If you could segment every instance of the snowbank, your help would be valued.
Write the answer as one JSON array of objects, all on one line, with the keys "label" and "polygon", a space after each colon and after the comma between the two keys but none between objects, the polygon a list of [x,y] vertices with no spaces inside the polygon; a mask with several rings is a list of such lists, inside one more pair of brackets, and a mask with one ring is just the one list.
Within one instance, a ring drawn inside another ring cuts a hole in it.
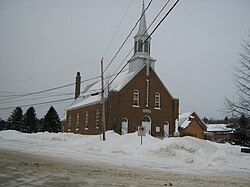
[{"label": "snowbank", "polygon": [[33,154],[45,155],[67,159],[73,159],[79,161],[85,161],[102,162],[110,164],[144,167],[158,169],[171,169],[185,172],[196,171],[236,171],[250,172],[250,154],[242,153],[240,151],[240,147],[227,144],[220,144],[191,137],[175,138],[168,138],[161,140],[148,135],[143,138],[143,145],[140,145],[140,137],[137,136],[137,133],[133,133],[121,136],[112,131],[108,131],[106,134],[106,141],[102,141],[100,135],[92,136],[82,135],[70,133],[47,133],[49,132],[28,134],[22,133],[15,131],[9,130],[7,131],[0,131],[0,149],[5,149],[16,150]]}]

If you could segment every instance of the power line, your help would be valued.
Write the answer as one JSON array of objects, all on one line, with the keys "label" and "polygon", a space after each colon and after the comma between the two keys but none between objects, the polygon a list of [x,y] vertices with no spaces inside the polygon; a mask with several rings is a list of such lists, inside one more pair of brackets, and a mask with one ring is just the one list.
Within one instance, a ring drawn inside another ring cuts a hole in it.
[{"label": "power line", "polygon": [[[60,99],[51,101],[36,103],[32,104],[28,104],[19,106],[20,107],[24,107],[35,106],[47,104],[61,102],[70,100],[74,99],[74,97],[70,97],[72,98]],[[8,107],[4,108],[0,108],[0,110],[4,110],[16,108],[17,107]]]},{"label": "power line", "polygon": [[[69,97],[71,98],[66,98],[54,100],[42,102],[30,104],[27,104],[19,106],[20,107],[24,107],[35,106],[48,104],[53,103],[57,103],[66,101],[74,99],[74,97]],[[92,96],[94,91],[95,92],[97,92],[93,94],[97,94],[101,93],[101,89],[94,89],[96,90],[91,90],[83,91],[81,96],[79,96],[83,98],[85,97]],[[99,76],[92,78],[81,81],[81,83],[86,82],[91,80],[95,80],[96,78],[100,78],[100,76]],[[14,107],[10,107],[0,108],[0,110],[6,110],[15,108],[18,106],[12,106]],[[100,80],[96,82],[96,83],[101,81]],[[24,99],[27,100],[32,100],[30,99]],[[23,101],[24,100],[19,100],[19,101]],[[85,93],[85,94],[87,95],[82,95]],[[13,102],[17,102],[17,101],[13,101]],[[90,94],[86,94],[86,93],[88,93]],[[73,93],[68,93],[71,94]],[[112,74],[111,76],[113,76]],[[48,90],[50,90],[49,88]],[[66,95],[65,93],[64,95]],[[59,94],[58,96],[60,96]]]},{"label": "power line", "polygon": [[[143,34],[139,39],[140,40],[143,36],[149,29],[153,24],[162,12],[166,7],[170,1],[171,0],[168,0],[162,8],[157,15],[150,24],[149,26]],[[118,71],[118,70],[130,54],[134,49],[134,47],[132,47],[132,48],[129,52],[124,59],[116,69],[115,72]],[[138,52],[142,47],[141,45],[138,50],[135,52]],[[143,45],[145,42],[146,40],[147,42],[148,37],[144,42]],[[133,59],[133,56],[132,57]]]},{"label": "power line", "polygon": [[73,83],[69,84],[61,86],[48,89],[40,91],[28,93],[27,94],[23,94],[9,98],[5,99],[1,99],[0,101],[4,101],[14,99],[21,97],[23,97],[33,95],[39,94],[55,90],[60,89],[74,85],[76,83]]},{"label": "power line", "polygon": [[[31,104],[28,104],[20,106],[20,107],[24,107],[33,106],[42,105],[46,104],[55,103],[67,101],[75,98],[73,97],[69,98],[67,98],[55,100],[43,102]],[[148,40],[158,28],[161,24],[164,21],[171,11],[172,11],[179,1],[180,0],[177,0],[175,3],[165,15],[153,30],[144,42],[143,44]],[[73,84],[69,84],[44,90],[21,95],[22,96],[27,96],[41,93],[48,92],[53,90],[60,89],[70,86],[74,85],[76,83],[71,83]],[[130,62],[128,61],[117,74],[114,74],[115,76],[109,84],[110,85],[124,69],[127,65]],[[100,78],[100,76],[97,77],[81,81],[81,83],[88,81],[93,80],[97,78]],[[0,110],[5,110],[14,108],[16,107],[8,107],[4,108],[0,108]],[[124,62],[127,57],[131,52],[133,49],[132,47],[132,49],[126,57],[122,63]],[[83,97],[89,96],[92,94],[88,94],[90,95],[86,95]],[[131,60],[134,56],[134,55],[129,59]],[[117,55],[119,52],[115,54]],[[150,2],[151,4],[152,0]],[[106,67],[105,71],[107,69]],[[147,9],[149,6],[148,4],[148,6]],[[145,8],[145,10],[144,13],[146,10]],[[108,65],[109,66],[111,63]]]},{"label": "power line", "polygon": [[[18,107],[24,107],[35,106],[48,104],[53,103],[57,103],[70,100],[74,99],[74,97],[69,97],[71,98],[66,98],[54,100],[41,102],[37,103],[29,104],[21,105],[10,107],[0,108],[0,110],[4,110],[11,109]],[[91,93],[89,94],[79,96],[83,98],[85,97],[90,96],[94,93],[93,92],[94,91],[98,93],[98,94],[101,93],[101,89],[94,89],[96,90],[89,90],[82,92],[83,93],[81,94],[86,93],[92,92],[93,93]]]},{"label": "power line", "polygon": [[[22,94],[8,98],[2,99],[0,101],[5,101],[15,99],[20,97],[24,97],[28,96],[35,95],[48,92],[64,88],[75,85],[75,83],[69,83],[71,84],[67,84],[62,86],[55,87],[48,89],[40,91],[27,93],[26,94]],[[90,81],[96,79],[100,77],[101,76],[96,76],[98,77],[89,78],[91,79],[86,79],[81,81],[81,85],[84,82]]]},{"label": "power line", "polygon": [[104,70],[105,73],[107,69],[111,64],[117,56],[123,47],[126,42],[127,42],[128,38],[129,38],[136,27],[138,23],[139,23],[142,18],[144,14],[147,10],[151,4],[153,0],[151,0],[143,12],[140,18],[139,18],[134,26],[124,41],[116,53],[107,66]]},{"label": "power line", "polygon": [[6,101],[0,102],[0,104],[9,103],[17,102],[26,101],[35,100],[47,98],[49,97],[50,98],[55,97],[59,97],[72,95],[75,93],[71,92],[70,93],[58,94],[48,96],[47,94],[47,96],[43,96],[30,98],[16,100],[10,101]]},{"label": "power line", "polygon": [[96,59],[94,59],[86,62],[84,63],[78,64],[70,67],[64,68],[63,69],[52,72],[51,72],[44,74],[43,74],[36,76],[21,80],[13,82],[4,83],[0,84],[2,87],[2,85],[6,85],[15,84],[27,81],[29,81],[43,77],[53,74],[65,71],[72,69],[73,69],[80,66],[85,65],[92,63],[93,63],[100,60],[100,58]]},{"label": "power line", "polygon": [[[153,34],[158,28],[161,24],[166,18],[174,8],[177,4],[180,1],[178,0],[174,3],[174,4],[164,16],[156,26],[146,39],[140,47],[136,52],[140,51],[139,50],[143,45]],[[122,68],[116,75],[112,80],[111,82],[110,80],[109,86],[117,77],[124,69],[128,64],[130,60],[134,57],[135,53],[130,59]],[[126,60],[127,56],[132,52],[133,48],[132,48],[129,53],[125,58],[122,63]],[[104,89],[107,89],[108,85],[107,87]],[[145,33],[147,31],[146,29]]]},{"label": "power line", "polygon": [[128,12],[128,11],[130,8],[132,4],[133,0],[131,0],[131,2],[129,4],[128,8],[127,8],[123,17],[120,23],[119,24],[117,29],[116,30],[116,31],[111,40],[103,56],[103,59],[105,57],[111,45],[119,30]]}]

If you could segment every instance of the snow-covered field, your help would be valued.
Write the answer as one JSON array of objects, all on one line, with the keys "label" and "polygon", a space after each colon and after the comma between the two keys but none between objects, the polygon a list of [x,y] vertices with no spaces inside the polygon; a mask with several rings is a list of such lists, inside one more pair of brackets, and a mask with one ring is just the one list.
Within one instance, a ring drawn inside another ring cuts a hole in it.
[{"label": "snow-covered field", "polygon": [[220,144],[213,142],[198,139],[190,137],[174,138],[168,138],[161,140],[148,135],[143,138],[143,144],[140,146],[140,137],[137,136],[137,132],[121,136],[111,131],[106,132],[106,141],[101,141],[100,135],[92,136],[80,135],[69,133],[39,133],[27,134],[15,131],[9,130],[7,131],[0,131],[0,149],[13,150],[31,154],[48,156],[69,160],[110,164],[120,166],[128,166],[141,168],[167,170],[192,173],[207,172],[242,172],[250,173],[250,154],[240,152],[241,147],[228,144]]}]

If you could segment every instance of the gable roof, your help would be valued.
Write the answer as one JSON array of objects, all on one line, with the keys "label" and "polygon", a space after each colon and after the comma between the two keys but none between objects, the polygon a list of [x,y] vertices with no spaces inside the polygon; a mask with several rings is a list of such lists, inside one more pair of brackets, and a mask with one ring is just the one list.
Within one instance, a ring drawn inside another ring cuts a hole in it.
[{"label": "gable roof", "polygon": [[[79,108],[85,106],[93,105],[99,103],[101,103],[101,81],[97,81],[88,85],[87,85],[82,93],[70,106],[66,108],[66,111]],[[116,78],[114,77],[117,75],[113,75],[108,78],[107,82],[114,80],[109,86],[109,91],[113,91],[118,92],[122,90],[141,70],[147,67],[143,66],[142,68],[137,71],[133,72],[129,72],[129,70],[126,70],[120,73]],[[164,87],[168,94],[173,98],[173,97],[168,90],[154,70],[154,69],[150,67],[150,68]]]},{"label": "gable roof", "polygon": [[[110,90],[119,92],[122,88],[126,86],[130,80],[131,80],[139,73],[142,68],[141,69],[135,72],[129,72],[129,70],[124,71],[119,74],[110,85]],[[114,77],[113,75],[110,79],[112,81]]]},{"label": "gable roof", "polygon": [[[87,85],[82,93],[71,105],[66,108],[66,112],[68,110],[76,109],[85,106],[93,105],[99,103],[101,103],[101,81],[97,81],[93,83]],[[136,74],[140,71],[128,73],[128,70],[125,70],[119,74],[109,86],[109,90],[114,91],[120,91]],[[115,76],[115,75],[109,77],[109,80],[112,80]]]},{"label": "gable roof", "polygon": [[188,112],[186,113],[180,114],[179,117],[179,127],[183,128],[184,129],[188,127],[192,121],[193,119],[197,119],[196,120],[200,126],[203,130],[207,130],[207,127],[201,118],[194,112]]},{"label": "gable roof", "polygon": [[189,119],[193,113],[194,112],[185,112],[187,113],[180,114],[179,117],[179,127],[183,128],[184,130],[187,126],[188,127],[191,122],[191,120]]}]

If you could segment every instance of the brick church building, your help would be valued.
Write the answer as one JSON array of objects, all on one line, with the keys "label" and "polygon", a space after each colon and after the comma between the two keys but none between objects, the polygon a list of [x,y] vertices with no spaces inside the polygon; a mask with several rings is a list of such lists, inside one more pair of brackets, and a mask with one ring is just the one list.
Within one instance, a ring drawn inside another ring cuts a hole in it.
[{"label": "brick church building", "polygon": [[[113,80],[109,86],[109,90],[107,94],[105,94],[105,130],[113,130],[118,133],[121,134],[131,133],[137,131],[138,127],[142,125],[146,127],[146,131],[153,136],[158,137],[166,137],[174,135],[175,127],[175,120],[178,119],[179,111],[179,100],[174,98],[160,79],[157,74],[155,67],[156,60],[152,58],[150,53],[151,49],[151,39],[147,31],[146,20],[144,12],[144,4],[142,10],[142,15],[137,33],[134,37],[134,52],[133,56],[128,62],[128,70],[122,72]],[[101,94],[95,91],[101,89],[101,82],[99,81],[88,85],[81,93],[80,88],[81,79],[79,71],[76,77],[76,85],[75,100],[71,105],[66,108],[66,114],[65,118],[62,122],[62,131],[90,135],[101,134],[103,130],[102,117],[102,103]]]}]

